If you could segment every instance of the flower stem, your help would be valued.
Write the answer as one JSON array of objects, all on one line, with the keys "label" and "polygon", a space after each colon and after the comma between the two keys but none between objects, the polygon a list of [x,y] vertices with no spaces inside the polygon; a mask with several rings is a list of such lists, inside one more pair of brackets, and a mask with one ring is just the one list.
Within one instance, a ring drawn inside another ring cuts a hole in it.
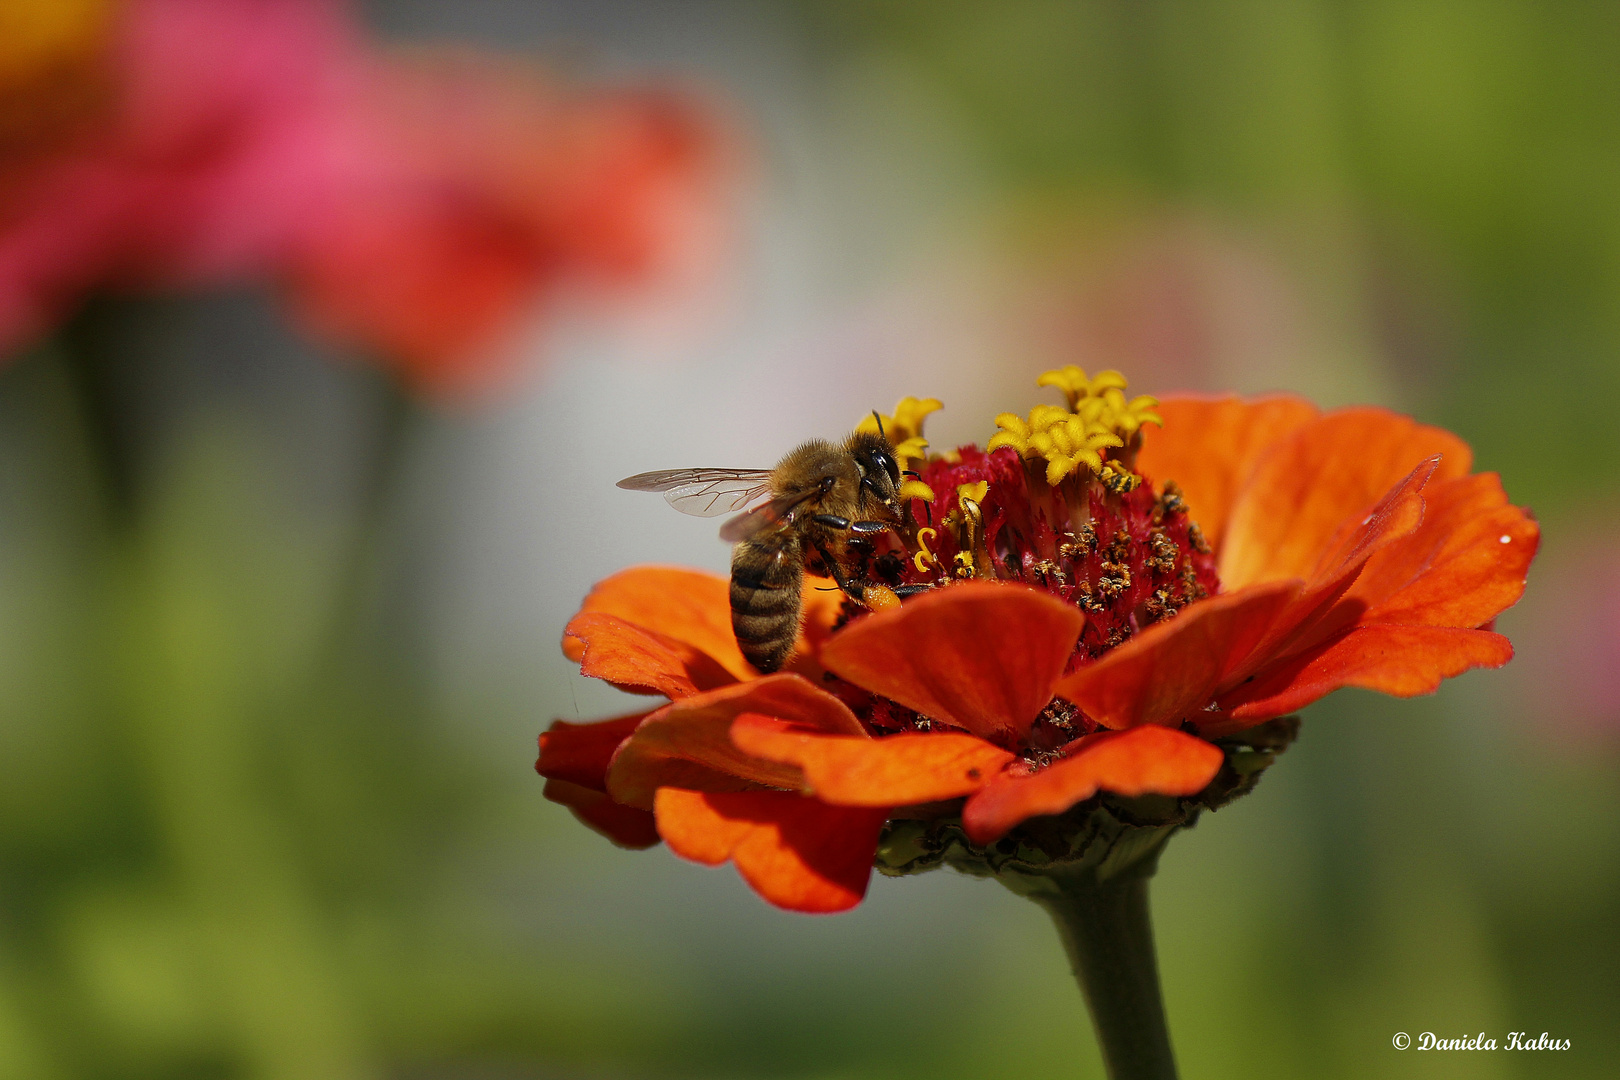
[{"label": "flower stem", "polygon": [[1092,877],[1048,876],[1051,887],[1031,890],[1025,894],[1051,914],[1088,1005],[1110,1080],[1176,1080],[1176,1071],[1159,983],[1148,903],[1148,885],[1152,870],[1151,859],[1144,872],[1127,872],[1099,883]]}]

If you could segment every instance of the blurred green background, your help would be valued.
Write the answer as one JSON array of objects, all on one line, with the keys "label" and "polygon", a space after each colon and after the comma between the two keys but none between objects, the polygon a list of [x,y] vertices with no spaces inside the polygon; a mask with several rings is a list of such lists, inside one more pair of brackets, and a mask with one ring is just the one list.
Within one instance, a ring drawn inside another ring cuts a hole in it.
[{"label": "blurred green background", "polygon": [[[753,465],[910,392],[944,398],[935,445],[985,438],[995,412],[1029,408],[1035,372],[1061,362],[1124,368],[1138,391],[1296,389],[1328,405],[1380,401],[1461,433],[1545,528],[1526,600],[1499,621],[1520,652],[1506,671],[1469,674],[1413,702],[1345,691],[1307,710],[1302,737],[1252,795],[1173,842],[1154,888],[1162,977],[1184,1077],[1615,1077],[1620,1063],[1620,427],[1620,6],[1478,3],[685,3],[378,0],[364,12],[378,38],[521,49],[583,74],[658,72],[700,85],[746,133],[753,170],[722,310],[699,331],[556,326],[543,346],[548,368],[477,409],[425,405],[376,372],[306,343],[254,289],[92,301],[0,375],[0,1078],[1101,1077],[1080,999],[1043,913],[992,884],[945,875],[878,882],[854,914],[818,919],[769,910],[732,873],[614,849],[540,797],[532,739],[551,721],[625,712],[618,694],[580,679],[556,651],[562,625],[592,582],[635,561],[723,567],[727,552],[707,528],[611,488],[622,474],[682,464]],[[1396,1052],[1394,1032],[1568,1038],[1564,1053]]]}]

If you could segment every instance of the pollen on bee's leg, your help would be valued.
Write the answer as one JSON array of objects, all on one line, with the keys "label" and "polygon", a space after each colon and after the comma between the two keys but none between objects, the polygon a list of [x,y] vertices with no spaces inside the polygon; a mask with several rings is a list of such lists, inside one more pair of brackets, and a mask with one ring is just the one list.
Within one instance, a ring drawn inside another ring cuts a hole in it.
[{"label": "pollen on bee's leg", "polygon": [[880,611],[901,606],[901,601],[895,591],[886,586],[879,584],[870,584],[865,587],[862,597],[862,603],[871,611]]}]

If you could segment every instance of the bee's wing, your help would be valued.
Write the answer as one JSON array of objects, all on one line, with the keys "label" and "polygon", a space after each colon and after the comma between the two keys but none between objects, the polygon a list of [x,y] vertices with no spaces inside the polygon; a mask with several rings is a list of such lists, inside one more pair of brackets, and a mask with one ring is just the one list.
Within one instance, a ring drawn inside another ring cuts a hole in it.
[{"label": "bee's wing", "polygon": [[797,492],[791,492],[770,500],[726,522],[720,530],[720,538],[725,541],[735,543],[745,540],[774,525],[786,520],[794,509],[819,492],[817,487],[809,487]]},{"label": "bee's wing", "polygon": [[721,539],[730,543],[735,543],[745,540],[783,519],[773,500],[724,522],[719,534]]},{"label": "bee's wing", "polygon": [[762,470],[714,469],[678,469],[642,473],[619,481],[616,486],[623,489],[661,492],[671,506],[685,514],[702,517],[711,517],[738,511],[769,492],[771,472]]}]

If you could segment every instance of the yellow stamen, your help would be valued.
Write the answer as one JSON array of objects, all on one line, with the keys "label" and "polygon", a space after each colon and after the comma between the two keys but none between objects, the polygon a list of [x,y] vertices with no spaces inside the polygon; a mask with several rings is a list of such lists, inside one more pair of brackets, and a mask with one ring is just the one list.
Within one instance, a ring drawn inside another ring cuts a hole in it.
[{"label": "yellow stamen", "polygon": [[909,468],[912,461],[925,461],[928,442],[923,436],[924,421],[929,414],[942,408],[942,403],[937,399],[924,399],[908,396],[898,402],[892,415],[866,416],[856,426],[857,431],[878,434],[880,428],[893,447],[903,470]]},{"label": "yellow stamen", "polygon": [[931,565],[937,567],[940,560],[930,551],[927,540],[937,538],[938,534],[937,530],[931,527],[926,527],[918,530],[916,537],[919,550],[914,556],[914,564],[920,573],[928,573]]},{"label": "yellow stamen", "polygon": [[897,458],[903,462],[924,459],[928,444],[926,439],[919,437],[912,437],[894,444]]},{"label": "yellow stamen", "polygon": [[979,502],[987,495],[989,484],[987,480],[957,486],[958,505],[945,519],[945,526],[956,530],[959,550],[954,557],[956,578],[968,578],[979,576],[993,576],[990,569],[988,552],[983,545],[983,512]]},{"label": "yellow stamen", "polygon": [[987,495],[989,484],[987,480],[975,483],[959,485],[957,489],[959,500],[966,502],[970,501],[976,504],[983,502]]},{"label": "yellow stamen", "polygon": [[1068,365],[1063,368],[1044,372],[1037,380],[1037,386],[1052,386],[1061,390],[1067,399],[1070,410],[1076,409],[1078,403],[1088,398],[1100,397],[1111,389],[1123,390],[1129,383],[1120,372],[1111,369],[1100,372],[1095,379],[1088,380],[1084,370],[1075,365]]},{"label": "yellow stamen", "polygon": [[[1029,462],[1041,458],[1047,463],[1046,478],[1054,486],[1073,473],[1102,477],[1105,470],[1104,450],[1126,447],[1145,423],[1163,423],[1154,409],[1158,400],[1146,395],[1127,400],[1123,394],[1128,382],[1118,371],[1107,370],[1090,379],[1078,366],[1071,365],[1041,374],[1037,385],[1057,387],[1065,396],[1068,408],[1046,404],[1034,406],[1027,419],[1007,412],[994,418],[999,431],[986,443],[987,452],[1010,446]],[[1111,486],[1124,484],[1127,491],[1138,481],[1125,469],[1115,464],[1113,474],[1105,478]]]},{"label": "yellow stamen", "polygon": [[899,497],[903,500],[919,498],[931,503],[936,498],[930,486],[915,478],[908,478],[900,486],[898,493]]}]

